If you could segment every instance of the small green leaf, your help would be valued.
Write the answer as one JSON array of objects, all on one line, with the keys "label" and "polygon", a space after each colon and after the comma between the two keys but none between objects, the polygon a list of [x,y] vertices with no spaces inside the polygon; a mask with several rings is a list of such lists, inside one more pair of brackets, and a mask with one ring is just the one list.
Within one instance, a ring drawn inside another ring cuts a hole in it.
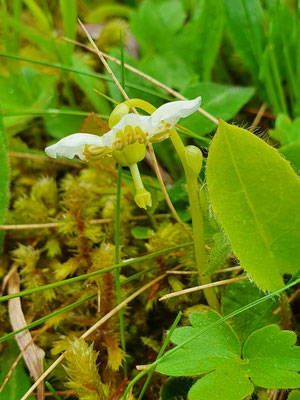
[{"label": "small green leaf", "polygon": [[279,148],[279,152],[289,161],[290,161],[291,165],[297,174],[299,174],[300,172],[300,140],[298,141],[290,144]]},{"label": "small green leaf", "polygon": [[249,1],[241,0],[223,0],[224,7],[227,20],[227,24],[233,41],[236,48],[245,63],[254,76],[258,77],[259,65],[257,57],[264,45],[264,40],[265,36],[264,31],[262,13],[259,0],[253,0]]},{"label": "small green leaf", "polygon": [[[25,369],[25,365],[23,359],[21,359],[3,390],[0,394],[0,400],[16,400],[21,398],[31,386],[31,381]],[[1,385],[15,360],[20,352],[17,345],[13,339],[9,343],[9,347],[2,351],[1,352],[0,365],[1,363],[0,378]],[[35,400],[35,396],[31,396],[27,398],[30,400]]]},{"label": "small green leaf", "polygon": [[[85,94],[91,103],[94,107],[96,111],[102,114],[108,114],[110,111],[110,107],[107,101],[102,97],[95,93],[94,88],[101,92],[103,91],[103,86],[102,82],[98,80],[98,81],[91,77],[79,74],[74,73],[73,78],[76,83]],[[72,60],[72,67],[82,71],[88,72],[92,72],[90,68],[74,53]]]},{"label": "small green leaf", "polygon": [[199,76],[201,81],[209,81],[211,73],[222,39],[224,16],[222,0],[215,0],[211,2],[205,1],[198,1],[194,2],[194,9],[190,18],[190,22],[184,25],[183,29],[178,32],[169,44],[169,51],[171,51],[180,58],[185,61],[187,65],[190,65]]},{"label": "small green leaf", "polygon": [[184,58],[179,58],[177,53],[169,53],[165,54],[164,52],[155,55],[151,54],[143,58],[140,64],[140,69],[145,73],[167,85],[175,88],[181,90],[191,83],[191,81],[196,79],[196,75],[192,68],[187,63]]},{"label": "small green leaf", "polygon": [[300,173],[300,118],[298,117],[292,122],[289,117],[283,114],[278,114],[275,125],[275,129],[269,131],[269,135],[281,144],[279,151],[291,164],[296,173]]},{"label": "small green leaf", "polygon": [[[83,124],[84,118],[83,116],[72,115],[60,114],[50,114],[44,117],[44,118],[47,131],[51,137],[56,139],[60,139],[65,136],[76,132],[80,132],[82,124]],[[60,110],[62,111],[67,110],[72,110],[67,107],[62,107]]]},{"label": "small green leaf", "polygon": [[[237,337],[231,328],[225,322],[202,334],[177,351],[161,361],[158,366],[158,371],[172,376],[192,376],[207,373],[222,366],[229,359],[239,357],[241,351],[239,342]],[[199,313],[190,313],[190,319],[191,325],[176,329],[172,335],[171,340],[174,344],[179,345],[195,334],[197,330],[202,329],[219,320],[220,316],[216,313],[211,311],[206,315]]]},{"label": "small green leaf", "polygon": [[275,124],[275,129],[273,129],[269,130],[269,134],[270,136],[281,144],[285,143],[288,138],[288,132],[291,126],[291,121],[289,117],[284,114],[278,114]]},{"label": "small green leaf", "polygon": [[[207,374],[195,383],[190,390],[188,394],[188,399],[193,400],[207,400],[207,393],[210,393],[210,400],[216,400],[221,398],[224,400],[239,400],[251,394],[254,388],[252,384],[248,379],[245,372],[245,368],[240,357],[241,349],[239,341],[232,329],[225,323],[223,323],[197,337],[158,364],[158,372],[173,376],[190,376]],[[192,327],[188,326],[176,329],[171,338],[172,342],[178,345],[195,335],[197,331],[201,330],[220,319],[220,316],[216,313],[211,311],[206,315],[199,313],[191,313],[190,318]]]},{"label": "small green leaf", "polygon": [[246,341],[243,350],[243,358],[247,360],[247,369],[252,381],[257,385],[266,388],[279,388],[283,389],[296,388],[300,387],[300,376],[298,372],[300,368],[300,347],[294,346],[297,340],[296,334],[290,331],[281,331],[277,325],[269,325],[252,333]]},{"label": "small green leaf", "polygon": [[[280,330],[277,325],[270,325],[258,330],[251,334],[244,345],[243,358],[241,358],[241,346],[231,327],[224,322],[218,325],[214,325],[221,317],[216,313],[210,310],[207,315],[196,313],[190,313],[191,326],[176,329],[171,337],[171,341],[177,345],[183,345],[175,352],[171,352],[165,356],[157,366],[157,371],[170,376],[195,376],[203,375],[191,388],[188,393],[188,400],[206,400],[209,392],[209,400],[241,400],[250,395],[254,389],[253,381],[256,385],[266,388],[296,388],[300,386],[300,375],[296,372],[300,370],[300,348],[295,346],[296,336],[293,332]],[[205,329],[212,324],[213,325],[209,331]]]},{"label": "small green leaf", "polygon": [[[22,110],[26,109],[26,111],[43,110],[47,108],[51,102],[54,96],[55,83],[56,77],[42,74],[31,68],[24,67],[16,74],[8,77],[0,76],[0,103],[2,106],[4,112],[13,112],[16,110]],[[21,129],[24,129],[25,116],[13,116],[11,117],[5,117],[4,124],[6,128],[14,127],[14,133]],[[34,118],[35,116],[26,116],[27,120]]]},{"label": "small green leaf", "polygon": [[233,251],[240,260],[241,264],[261,289],[273,291],[283,286],[282,273],[295,274],[299,270],[300,248],[300,181],[287,161],[281,157],[276,150],[251,133],[238,127],[229,125],[220,119],[220,125],[210,147],[207,164],[206,176],[210,199],[214,211],[229,238]]},{"label": "small green leaf", "polygon": [[134,237],[134,238],[139,239],[145,239],[149,238],[149,227],[143,226],[135,226],[131,231]]},{"label": "small green leaf", "polygon": [[149,0],[144,0],[136,11],[132,13],[131,17],[130,26],[133,33],[143,50],[158,50],[165,51],[165,47],[167,46],[169,41],[175,33],[182,25],[185,19],[185,14],[180,0],[160,0],[155,3]]},{"label": "small green leaf", "polygon": [[[273,312],[279,305],[278,299],[269,299],[258,305],[253,309],[251,308],[239,314],[232,319],[231,325],[239,337],[242,344],[252,332],[269,324],[276,323],[280,321],[280,314],[274,315]],[[253,282],[247,281],[239,281],[227,285],[222,297],[222,310],[224,315],[227,315],[236,310],[264,296],[263,292],[260,291]]]},{"label": "small green leaf", "polygon": [[300,117],[292,121],[287,116],[283,114],[279,114],[276,120],[275,129],[269,132],[270,136],[279,142],[283,146],[285,146],[300,141]]},{"label": "small green leaf", "polygon": [[294,390],[289,394],[288,399],[289,400],[300,400],[300,391],[298,390]]},{"label": "small green leaf", "polygon": [[[202,108],[216,117],[220,117],[225,120],[229,120],[250,100],[254,93],[254,89],[250,87],[231,86],[209,82],[202,82],[186,89],[183,93],[184,96],[188,98],[194,98],[200,95],[202,96]],[[196,113],[182,121],[182,125],[183,125],[200,135],[201,137],[215,129],[215,124],[199,113]]]},{"label": "small green leaf", "polygon": [[189,400],[207,400],[207,393],[210,393],[210,399],[237,400],[243,399],[253,392],[253,384],[246,378],[245,367],[236,360],[233,359],[226,363],[222,367],[198,380],[189,392]]}]

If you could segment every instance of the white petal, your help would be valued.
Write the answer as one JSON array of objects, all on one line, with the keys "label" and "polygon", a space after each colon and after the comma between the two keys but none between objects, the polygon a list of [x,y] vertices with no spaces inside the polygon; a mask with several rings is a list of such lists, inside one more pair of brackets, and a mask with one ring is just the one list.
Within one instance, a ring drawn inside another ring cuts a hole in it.
[{"label": "white petal", "polygon": [[158,124],[163,121],[172,125],[173,126],[182,118],[184,118],[194,113],[199,107],[201,103],[201,95],[193,100],[169,102],[159,107],[151,116],[154,124]]},{"label": "white petal", "polygon": [[81,159],[85,158],[83,154],[86,145],[95,145],[100,147],[104,147],[103,146],[102,138],[96,135],[85,133],[76,133],[65,137],[55,144],[46,148],[45,151],[47,155],[53,158],[57,158],[57,156],[63,156],[72,159],[76,155]]},{"label": "white petal", "polygon": [[138,126],[139,127],[144,131],[143,126],[147,132],[147,128],[151,129],[152,127],[152,120],[151,116],[144,116],[132,113],[129,113],[124,116],[112,129],[113,131],[124,130],[126,126],[130,125],[134,128]]}]

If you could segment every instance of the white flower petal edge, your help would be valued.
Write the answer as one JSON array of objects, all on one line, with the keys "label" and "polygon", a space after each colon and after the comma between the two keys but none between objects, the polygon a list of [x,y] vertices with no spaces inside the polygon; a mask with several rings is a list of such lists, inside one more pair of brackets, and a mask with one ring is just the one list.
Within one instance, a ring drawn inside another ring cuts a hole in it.
[{"label": "white flower petal edge", "polygon": [[153,123],[159,123],[163,121],[172,125],[172,126],[176,124],[181,118],[184,118],[194,113],[199,107],[201,103],[201,95],[193,100],[181,101],[170,102],[163,105],[158,108],[151,116]]},{"label": "white flower petal edge", "polygon": [[82,160],[86,158],[83,153],[86,145],[95,145],[103,148],[103,143],[102,138],[96,135],[84,133],[76,133],[65,137],[55,144],[46,148],[45,151],[47,155],[53,158],[57,158],[57,156],[63,156],[72,159],[76,155]]},{"label": "white flower petal edge", "polygon": [[127,126],[134,128],[139,127],[143,133],[147,133],[148,140],[157,135],[161,134],[160,130],[165,128],[161,124],[163,120],[165,124],[169,124],[171,128],[182,118],[184,118],[194,113],[199,107],[201,103],[201,97],[199,96],[193,100],[169,102],[161,106],[150,116],[143,116],[136,114],[130,113],[126,115],[108,132],[101,136],[85,133],[76,133],[65,137],[55,144],[46,148],[45,151],[47,155],[53,158],[57,158],[57,156],[63,156],[72,159],[76,155],[82,160],[86,159],[83,153],[86,145],[94,145],[102,148],[106,147],[112,150],[115,149],[116,133],[120,131],[123,132]]}]

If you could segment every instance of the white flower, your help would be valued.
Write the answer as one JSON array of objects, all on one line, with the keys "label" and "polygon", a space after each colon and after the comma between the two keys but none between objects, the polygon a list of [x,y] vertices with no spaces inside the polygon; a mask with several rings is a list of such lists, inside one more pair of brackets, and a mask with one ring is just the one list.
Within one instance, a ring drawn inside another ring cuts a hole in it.
[{"label": "white flower", "polygon": [[167,103],[158,108],[152,115],[146,116],[130,113],[122,117],[120,121],[108,132],[101,137],[96,135],[84,133],[75,133],[64,138],[55,144],[46,148],[45,151],[48,156],[55,158],[58,156],[63,156],[68,158],[72,158],[77,155],[81,160],[87,160],[90,154],[93,157],[102,157],[108,154],[121,152],[130,145],[137,143],[142,144],[146,146],[149,142],[153,143],[162,141],[168,137],[171,129],[179,120],[192,114],[199,108],[201,101],[201,97],[197,97],[196,99],[188,101],[178,101]]}]

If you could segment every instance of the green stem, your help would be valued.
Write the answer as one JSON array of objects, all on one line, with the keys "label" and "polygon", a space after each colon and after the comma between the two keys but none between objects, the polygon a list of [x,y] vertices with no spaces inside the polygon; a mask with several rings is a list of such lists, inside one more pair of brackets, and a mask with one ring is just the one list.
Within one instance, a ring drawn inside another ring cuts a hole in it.
[{"label": "green stem", "polygon": [[[119,163],[118,166],[117,190],[116,208],[115,223],[115,263],[118,264],[120,263],[119,240],[120,213],[121,188],[122,167]],[[118,312],[120,324],[121,344],[124,354],[126,354],[126,346],[125,333],[123,312],[121,308]],[[120,268],[116,268],[116,285],[117,303],[118,305],[122,302],[121,293],[120,272]],[[127,368],[126,357],[123,364],[123,369],[124,377],[128,376],[127,375]]]},{"label": "green stem", "polygon": [[144,189],[144,187],[140,174],[138,167],[138,166],[136,163],[129,166],[133,180],[136,191]]},{"label": "green stem", "polygon": [[[7,58],[36,64],[51,67],[57,69],[68,71],[98,79],[104,80],[109,82],[113,82],[112,78],[103,74],[85,71],[79,70],[75,68],[60,64],[56,63],[52,63],[28,58],[19,56],[15,54],[0,53],[0,55]],[[156,91],[134,83],[127,82],[126,85],[128,87],[139,90],[165,100],[170,101],[170,97],[160,93]]]},{"label": "green stem", "polygon": [[62,400],[61,398],[56,392],[52,385],[47,381],[46,380],[45,385],[52,394],[55,399],[56,400]]},{"label": "green stem", "polygon": [[[188,165],[187,166],[185,155],[185,148],[180,137],[175,129],[172,129],[170,136],[172,142],[181,160],[185,173],[192,220],[193,233],[194,237],[194,244],[196,263],[199,275],[199,285],[210,283],[211,281],[210,277],[203,275],[207,268],[207,260],[204,237],[203,226],[203,219],[199,196],[198,177]],[[209,306],[218,311],[220,311],[220,305],[213,287],[212,288],[204,289],[204,294],[209,305]]]},{"label": "green stem", "polygon": [[287,330],[291,330],[292,328],[292,322],[293,315],[290,304],[289,304],[287,295],[285,294],[287,293],[283,293],[280,297],[281,318],[281,323],[282,329]]},{"label": "green stem", "polygon": [[[167,346],[173,333],[179,322],[182,315],[182,314],[181,310],[179,312],[167,335],[161,348],[158,354],[156,359],[159,359],[163,354],[166,349]],[[138,400],[141,400],[151,379],[154,372],[154,368],[153,367],[150,371],[145,383],[142,389],[138,398]],[[129,383],[127,390],[128,392],[130,389],[130,385]]]},{"label": "green stem", "polygon": [[5,335],[0,338],[0,343],[1,343],[18,334],[19,333],[37,326],[62,313],[69,311],[74,308],[90,300],[91,300],[97,296],[97,294],[94,294],[86,298],[80,300],[67,306],[57,310],[52,313],[32,322],[26,326],[14,331],[9,333]]}]

